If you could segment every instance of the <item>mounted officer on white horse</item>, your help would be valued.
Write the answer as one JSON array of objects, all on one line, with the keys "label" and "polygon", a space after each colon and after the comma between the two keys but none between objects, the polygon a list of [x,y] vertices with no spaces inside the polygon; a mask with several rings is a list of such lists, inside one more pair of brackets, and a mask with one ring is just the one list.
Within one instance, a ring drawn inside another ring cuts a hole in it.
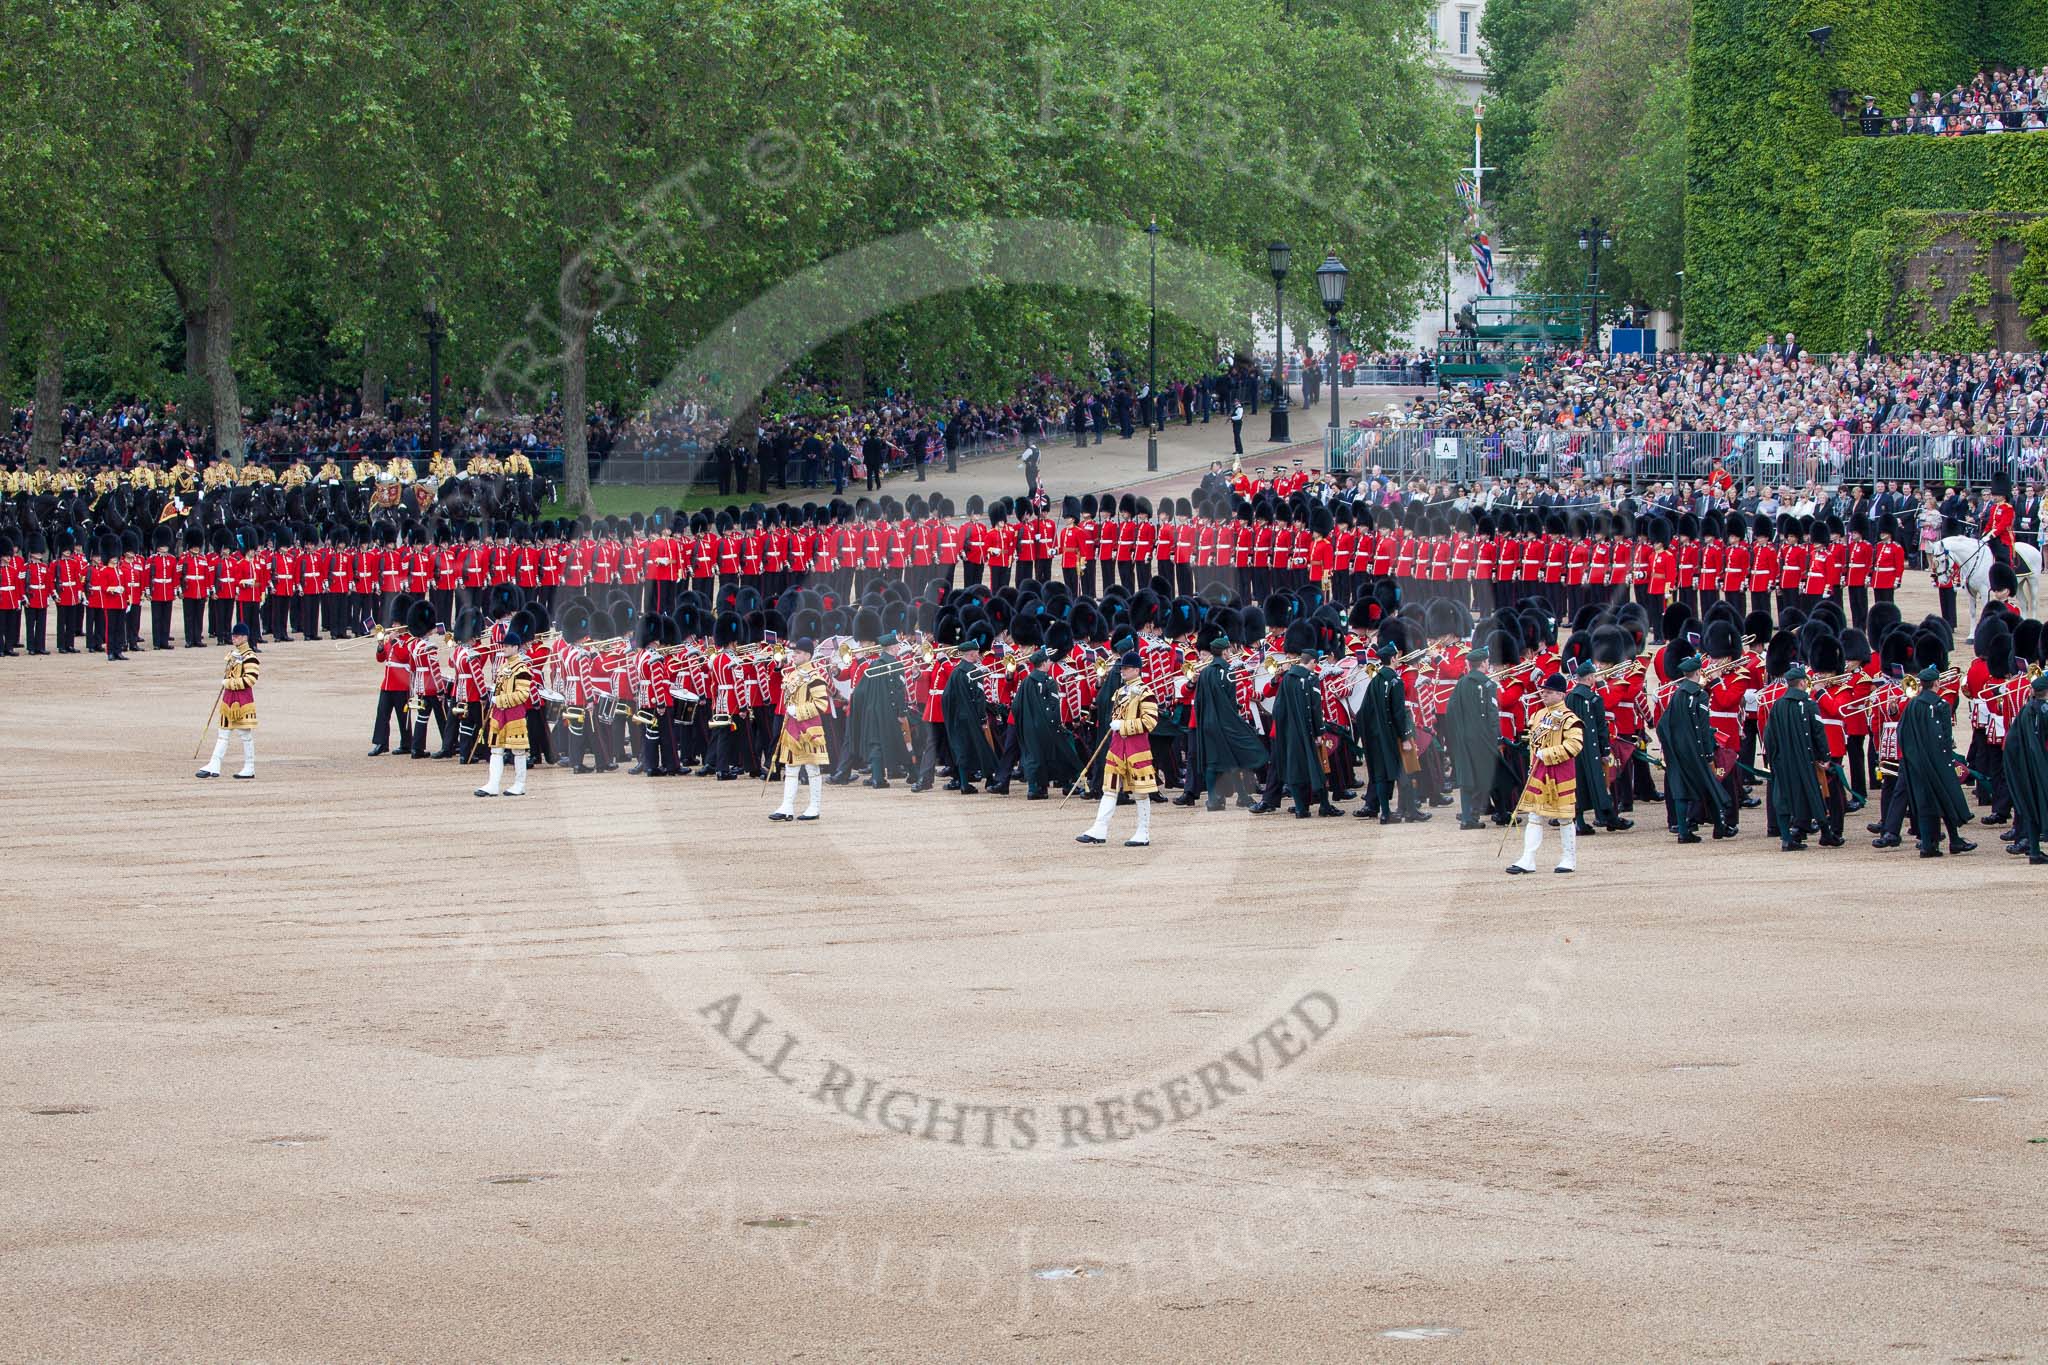
[{"label": "mounted officer on white horse", "polygon": [[1993,474],[1988,500],[1976,529],[1980,534],[1945,537],[1933,546],[1933,567],[1938,575],[1951,575],[1970,595],[1973,619],[1981,615],[1984,600],[1995,591],[2008,593],[2026,618],[2036,616],[2035,585],[2042,567],[2039,548],[2015,541],[2013,531],[2015,517],[2010,476],[2002,471]]}]

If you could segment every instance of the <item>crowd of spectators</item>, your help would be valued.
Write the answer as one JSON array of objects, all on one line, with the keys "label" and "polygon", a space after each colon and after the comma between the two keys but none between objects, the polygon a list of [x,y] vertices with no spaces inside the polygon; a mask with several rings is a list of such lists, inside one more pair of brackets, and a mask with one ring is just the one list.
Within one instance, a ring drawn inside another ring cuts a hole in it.
[{"label": "crowd of spectators", "polygon": [[[366,412],[355,392],[323,390],[247,414],[242,425],[247,456],[280,466],[299,459],[315,466],[326,460],[388,459],[395,455],[423,456],[427,441],[426,395],[393,398]],[[83,469],[124,468],[144,460],[167,466],[190,454],[203,459],[214,443],[207,423],[171,404],[129,400],[100,408],[85,402],[68,403],[60,414],[57,463]],[[493,416],[475,396],[450,397],[442,416],[442,443],[459,465],[474,453],[520,450],[535,458],[559,448],[560,413],[553,405],[531,414],[509,417]],[[11,408],[7,429],[0,437],[0,463],[29,464],[34,414],[33,404]]]},{"label": "crowd of spectators", "polygon": [[1909,96],[1906,110],[1888,114],[1875,96],[1864,96],[1857,120],[1863,135],[1933,134],[1951,136],[2036,131],[2048,126],[2048,67],[1994,67],[1984,69],[1969,81],[1944,92],[1916,90]]},{"label": "crowd of spectators", "polygon": [[1781,342],[1775,335],[1749,355],[1666,353],[1649,356],[1575,353],[1511,379],[1450,387],[1360,420],[1363,426],[1418,426],[1432,431],[1486,433],[1525,430],[1752,433],[1774,435],[1819,435],[1845,445],[1864,434],[2048,436],[2048,411],[2043,352],[1875,354],[1874,343],[1854,354],[1812,355],[1789,332]]}]

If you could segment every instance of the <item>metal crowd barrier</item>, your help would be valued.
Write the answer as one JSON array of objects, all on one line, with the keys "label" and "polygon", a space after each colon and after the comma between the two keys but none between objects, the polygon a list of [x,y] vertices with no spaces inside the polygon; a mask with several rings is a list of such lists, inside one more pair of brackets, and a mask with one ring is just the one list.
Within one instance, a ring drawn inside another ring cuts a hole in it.
[{"label": "metal crowd barrier", "polygon": [[1663,433],[1541,430],[1482,434],[1411,429],[1377,430],[1354,428],[1325,435],[1325,467],[1331,471],[1470,484],[1493,478],[1616,480],[1630,487],[1706,478],[1717,459],[1740,482],[1836,487],[1885,481],[1962,488],[1987,485],[1996,471],[2006,472],[2016,483],[2048,484],[2048,437],[1872,434],[1837,443],[1822,436],[1708,432]]}]

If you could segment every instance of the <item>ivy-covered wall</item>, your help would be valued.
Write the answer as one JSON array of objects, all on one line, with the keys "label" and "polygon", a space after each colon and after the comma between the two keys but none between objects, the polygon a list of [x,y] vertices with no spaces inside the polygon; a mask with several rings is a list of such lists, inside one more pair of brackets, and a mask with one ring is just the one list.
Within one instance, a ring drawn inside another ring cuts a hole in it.
[{"label": "ivy-covered wall", "polygon": [[[1695,0],[1690,98],[1685,310],[1687,344],[1704,349],[1739,350],[1788,327],[1818,350],[1845,347],[1862,334],[1843,331],[1850,260],[1878,245],[1857,235],[1881,228],[1882,214],[1896,208],[2048,210],[2048,133],[1964,139],[1923,137],[1867,139],[1846,136],[1828,101],[1834,88],[1877,95],[1888,111],[1903,109],[1910,90],[1965,80],[1985,60],[2048,62],[2048,4],[2040,0],[1793,0]],[[1833,28],[1825,55],[1805,35],[1821,25]]]},{"label": "ivy-covered wall", "polygon": [[[2039,237],[2048,217],[1992,212],[1962,213],[1893,210],[1882,215],[1880,227],[1858,229],[1852,236],[1841,291],[1840,337],[1852,348],[1862,340],[1865,328],[1874,331],[1887,351],[2021,349],[2033,345],[2023,319],[2022,287],[2036,282],[2024,278],[2023,252]],[[2048,249],[2034,260],[2048,263]]]}]

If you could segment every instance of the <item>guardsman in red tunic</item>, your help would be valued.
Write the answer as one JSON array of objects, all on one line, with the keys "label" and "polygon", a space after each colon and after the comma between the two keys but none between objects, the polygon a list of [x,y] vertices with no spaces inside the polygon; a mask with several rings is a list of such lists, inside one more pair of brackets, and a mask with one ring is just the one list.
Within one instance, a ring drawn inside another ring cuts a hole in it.
[{"label": "guardsman in red tunic", "polygon": [[1566,584],[1572,542],[1566,533],[1566,526],[1561,516],[1553,514],[1546,525],[1546,550],[1543,579],[1546,597],[1553,603],[1558,615],[1568,615],[1566,608]]},{"label": "guardsman in red tunic", "polygon": [[151,648],[158,650],[172,649],[172,605],[178,598],[178,559],[174,551],[176,532],[169,529],[159,529],[154,550],[146,560],[147,592],[151,615]]},{"label": "guardsman in red tunic", "polygon": [[123,533],[123,554],[121,565],[123,576],[123,627],[126,633],[125,649],[138,652],[142,646],[141,610],[149,592],[149,566],[142,553],[144,543],[140,532],[132,528]]},{"label": "guardsman in red tunic", "polygon": [[11,657],[16,651],[21,635],[21,615],[26,596],[27,576],[25,559],[17,550],[11,537],[0,533],[0,657]]},{"label": "guardsman in red tunic", "polygon": [[1515,584],[1519,583],[1522,547],[1520,537],[1513,532],[1512,512],[1503,513],[1494,542],[1494,570],[1493,579],[1496,585],[1487,606],[1496,606],[1503,602],[1511,601],[1519,594]]},{"label": "guardsman in red tunic", "polygon": [[125,659],[128,634],[126,620],[128,580],[126,571],[120,559],[120,540],[109,534],[102,541],[100,562],[92,569],[89,608],[93,609],[98,625],[98,642],[105,650],[109,660]]},{"label": "guardsman in red tunic", "polygon": [[31,533],[26,540],[25,588],[24,597],[26,650],[31,656],[46,655],[48,612],[55,585],[54,567],[47,557],[47,542],[40,533]]},{"label": "guardsman in red tunic", "polygon": [[296,556],[297,578],[293,603],[294,619],[287,623],[297,629],[303,639],[310,641],[319,639],[321,603],[326,581],[326,564],[331,552],[322,540],[301,545]]},{"label": "guardsman in red tunic", "polygon": [[1645,588],[1649,605],[1653,611],[1660,611],[1674,594],[1677,569],[1677,555],[1669,543],[1669,524],[1658,520],[1652,524],[1649,539],[1654,546],[1649,565]]},{"label": "guardsman in red tunic", "polygon": [[1475,520],[1473,536],[1471,540],[1472,580],[1469,603],[1477,612],[1491,611],[1495,604],[1493,586],[1497,571],[1498,538],[1491,518],[1483,514]]},{"label": "guardsman in red tunic", "polygon": [[1615,548],[1609,536],[1609,524],[1604,513],[1595,519],[1595,538],[1589,549],[1587,574],[1588,600],[1597,604],[1605,605],[1610,601],[1614,552]]},{"label": "guardsman in red tunic", "polygon": [[1701,561],[1698,537],[1701,529],[1697,518],[1692,513],[1683,513],[1679,519],[1677,536],[1674,543],[1676,570],[1673,581],[1673,588],[1679,600],[1695,615],[1699,615],[1700,605],[1698,591]]},{"label": "guardsman in red tunic", "polygon": [[90,567],[84,553],[66,533],[59,537],[57,558],[53,566],[54,589],[57,611],[57,650],[61,654],[78,652],[77,639],[82,629]]},{"label": "guardsman in red tunic", "polygon": [[1740,514],[1727,514],[1724,526],[1726,540],[1723,557],[1723,570],[1721,588],[1723,599],[1732,605],[1738,615],[1745,614],[1747,585],[1750,562],[1750,550],[1745,540],[1746,524]]},{"label": "guardsman in red tunic", "polygon": [[489,695],[488,668],[492,655],[482,641],[489,622],[482,614],[466,611],[464,633],[457,641],[449,659],[453,677],[452,696],[457,762],[465,766],[474,761],[484,722],[483,706]]},{"label": "guardsman in red tunic", "polygon": [[986,563],[988,528],[983,521],[984,505],[979,495],[970,495],[966,504],[967,519],[963,525],[960,546],[960,559],[963,565],[964,586],[971,588],[983,582]]},{"label": "guardsman in red tunic", "polygon": [[1185,596],[1192,596],[1196,590],[1195,564],[1199,551],[1200,529],[1195,520],[1191,501],[1187,499],[1175,499],[1173,550],[1174,575],[1178,591]]},{"label": "guardsman in red tunic", "polygon": [[1832,594],[1840,585],[1840,577],[1833,569],[1835,547],[1832,542],[1832,533],[1823,520],[1816,518],[1811,528],[1810,543],[1807,549],[1807,565],[1801,589],[1802,599],[1809,607]]},{"label": "guardsman in red tunic", "polygon": [[2010,501],[2012,494],[2010,475],[2002,468],[1993,472],[1979,532],[1997,562],[2010,567],[2017,567],[2014,554],[2014,529],[2015,513]]},{"label": "guardsman in red tunic", "polygon": [[1760,512],[1754,516],[1751,523],[1752,535],[1748,586],[1751,611],[1769,611],[1770,595],[1775,587],[1778,567],[1774,519]]},{"label": "guardsman in red tunic", "polygon": [[1805,585],[1809,554],[1804,539],[1805,531],[1797,520],[1788,515],[1780,515],[1779,534],[1783,541],[1778,558],[1778,615],[1782,617],[1787,610],[1802,606],[1801,595]]},{"label": "guardsman in red tunic", "polygon": [[261,611],[266,635],[274,641],[289,640],[293,601],[298,583],[298,559],[294,534],[287,528],[279,528],[275,535],[274,547],[261,555],[265,571],[265,597]]},{"label": "guardsman in red tunic", "polygon": [[[394,717],[398,717],[403,742],[407,707],[413,687],[411,642],[400,619],[392,619],[376,646],[376,660],[382,666],[380,687],[373,729],[373,742],[367,756],[374,757],[390,751],[390,726]],[[404,752],[405,746],[401,741],[400,752]]]},{"label": "guardsman in red tunic", "polygon": [[1880,521],[1872,571],[1872,588],[1875,601],[1879,603],[1892,603],[1902,582],[1906,564],[1904,548],[1896,540],[1896,523],[1888,513]]},{"label": "guardsman in red tunic", "polygon": [[1574,614],[1591,600],[1588,591],[1592,564],[1593,546],[1586,536],[1588,528],[1583,519],[1576,519],[1572,529],[1572,536],[1568,551],[1566,567],[1566,604],[1570,613]]},{"label": "guardsman in red tunic", "polygon": [[1087,539],[1087,525],[1082,520],[1080,501],[1075,495],[1065,495],[1062,504],[1062,515],[1065,523],[1060,532],[1059,551],[1062,578],[1071,594],[1081,593],[1080,566],[1086,553]]},{"label": "guardsman in red tunic", "polygon": [[[999,502],[988,510],[989,523],[984,544],[984,556],[989,575],[990,586],[999,591],[1008,585],[1015,546],[1015,527],[1009,523],[1009,509],[1005,503]],[[1129,569],[1128,561],[1124,561],[1124,569]],[[1120,547],[1120,555],[1126,547]]]},{"label": "guardsman in red tunic", "polygon": [[1702,611],[1720,598],[1725,566],[1724,530],[1721,523],[1721,514],[1717,511],[1708,513],[1702,522],[1702,537],[1699,549],[1698,587]]}]

